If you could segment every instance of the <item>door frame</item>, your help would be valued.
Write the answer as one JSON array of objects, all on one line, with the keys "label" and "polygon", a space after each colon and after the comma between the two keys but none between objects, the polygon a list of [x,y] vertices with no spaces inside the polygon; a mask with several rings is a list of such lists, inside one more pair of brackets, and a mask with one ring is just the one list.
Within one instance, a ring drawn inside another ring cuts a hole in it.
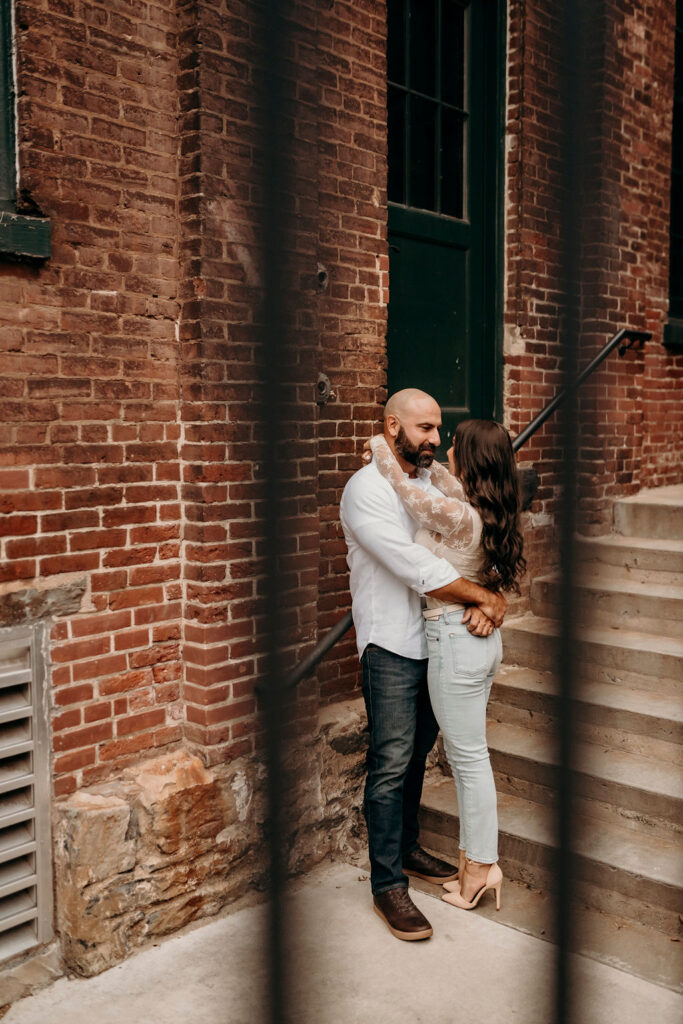
[{"label": "door frame", "polygon": [[[482,372],[480,406],[491,408],[494,419],[502,420],[504,411],[503,388],[504,325],[505,213],[504,199],[507,55],[507,0],[471,0],[479,9],[478,16],[485,19],[488,28],[483,37],[486,50],[486,67],[494,70],[483,79],[483,109],[493,111],[493,116],[476,127],[483,133],[483,150],[492,157],[486,164],[483,194],[493,197],[489,208],[485,203],[482,237],[482,264],[484,281],[492,283],[481,288],[481,321],[488,351],[493,355],[493,372],[489,378]],[[404,227],[405,206],[387,203],[388,226],[391,231],[390,218],[399,230]],[[453,231],[470,232],[470,224],[452,220],[440,227],[434,224],[435,240],[442,229],[447,236]],[[388,355],[388,319],[385,349]],[[418,211],[410,210],[412,216]]]},{"label": "door frame", "polygon": [[490,273],[495,284],[492,288],[490,323],[491,338],[495,364],[492,405],[494,418],[502,423],[504,414],[504,314],[506,289],[505,272],[505,178],[506,174],[505,147],[507,108],[507,96],[506,89],[508,65],[507,43],[508,29],[508,0],[490,0],[495,6],[495,26],[488,39],[490,66],[496,70],[487,81],[487,106],[490,99],[495,115],[486,127],[487,133],[486,145],[493,158],[493,164],[486,187],[494,198],[490,221],[484,235],[485,241],[484,264],[486,273]]}]

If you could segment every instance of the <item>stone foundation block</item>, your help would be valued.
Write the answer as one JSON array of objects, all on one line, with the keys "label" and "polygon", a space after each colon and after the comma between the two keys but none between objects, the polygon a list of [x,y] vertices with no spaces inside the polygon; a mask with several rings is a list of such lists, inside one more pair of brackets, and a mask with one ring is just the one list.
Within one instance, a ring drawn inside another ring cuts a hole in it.
[{"label": "stone foundation block", "polygon": [[[221,910],[241,895],[267,887],[265,829],[265,767],[254,757],[207,769],[196,755],[180,750],[134,766],[113,782],[81,791],[55,804],[55,867],[57,928],[66,968],[84,977],[98,973],[128,956],[135,948]],[[321,714],[317,730],[293,744],[287,762],[285,855],[292,875],[308,869],[330,854],[341,853],[347,858],[365,849],[365,833],[360,810],[366,743],[363,701],[335,705]]]}]

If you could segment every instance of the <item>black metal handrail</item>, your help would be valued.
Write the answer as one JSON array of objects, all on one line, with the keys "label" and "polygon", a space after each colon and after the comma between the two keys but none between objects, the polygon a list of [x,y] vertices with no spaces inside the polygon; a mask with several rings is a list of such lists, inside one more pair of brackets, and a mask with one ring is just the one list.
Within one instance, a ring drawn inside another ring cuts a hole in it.
[{"label": "black metal handrail", "polygon": [[[633,330],[624,328],[619,330],[587,366],[579,374],[574,382],[560,391],[512,442],[513,451],[518,451],[559,407],[607,357],[617,347],[620,357],[635,344],[641,345],[652,337],[651,332]],[[351,611],[348,611],[329,631],[300,663],[288,673],[283,682],[284,689],[291,689],[314,671],[320,661],[351,627],[353,623]]]},{"label": "black metal handrail", "polygon": [[587,377],[589,377],[614,349],[618,347],[620,358],[631,347],[637,343],[641,345],[652,337],[651,332],[620,329],[606,344],[590,363],[579,373],[575,381],[560,391],[512,442],[513,451],[518,451],[550,416],[554,413],[569,395],[574,393]]}]

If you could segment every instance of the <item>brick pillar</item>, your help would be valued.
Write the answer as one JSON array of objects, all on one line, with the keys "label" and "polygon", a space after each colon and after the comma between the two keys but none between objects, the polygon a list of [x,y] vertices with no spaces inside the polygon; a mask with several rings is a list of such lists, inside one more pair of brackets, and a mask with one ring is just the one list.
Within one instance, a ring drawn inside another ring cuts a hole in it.
[{"label": "brick pillar", "polygon": [[[388,272],[386,171],[386,23],[384,5],[369,5],[359,0],[343,5],[335,5],[320,16],[318,81],[320,88],[319,122],[320,170],[320,263],[327,275],[321,287],[319,306],[322,345],[321,368],[330,376],[336,399],[320,410],[319,434],[320,470],[317,496],[321,518],[321,579],[319,603],[319,628],[326,631],[350,609],[345,543],[337,515],[341,492],[349,476],[361,466],[360,453],[364,441],[379,428],[382,405],[386,397],[386,315]],[[349,635],[320,667],[321,698],[328,700],[355,691],[358,679],[358,658],[353,635]]]},{"label": "brick pillar", "polygon": [[[181,75],[182,143],[182,406],[183,440],[181,452],[185,517],[184,572],[185,608],[184,636],[186,736],[209,763],[252,751],[256,741],[254,684],[259,672],[260,639],[268,625],[263,619],[261,558],[264,508],[258,453],[262,442],[257,423],[261,368],[257,314],[262,302],[260,241],[258,57],[253,11],[227,16],[220,3],[188,2],[183,7]],[[315,10],[303,3],[294,5],[289,60],[290,120],[282,127],[292,138],[291,252],[286,255],[293,319],[282,328],[291,355],[281,456],[286,464],[286,517],[283,523],[282,585],[288,609],[289,645],[282,667],[293,661],[302,644],[314,639],[318,573],[318,536],[315,381],[317,377],[315,295],[317,251],[317,175]]]}]

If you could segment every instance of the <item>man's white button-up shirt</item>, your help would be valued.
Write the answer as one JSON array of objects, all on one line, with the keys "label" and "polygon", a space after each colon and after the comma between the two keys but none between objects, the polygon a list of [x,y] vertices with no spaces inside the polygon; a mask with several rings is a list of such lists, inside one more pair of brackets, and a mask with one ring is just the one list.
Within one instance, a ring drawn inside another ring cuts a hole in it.
[{"label": "man's white button-up shirt", "polygon": [[[344,489],[340,509],[340,516],[348,550],[353,617],[360,657],[370,642],[394,653],[411,658],[427,658],[427,651],[422,613],[422,598],[424,594],[453,582],[460,575],[447,560],[440,558],[413,540],[418,527],[387,480],[380,474],[373,461],[356,472]],[[414,482],[423,489],[440,495],[426,470],[419,470]]]}]

